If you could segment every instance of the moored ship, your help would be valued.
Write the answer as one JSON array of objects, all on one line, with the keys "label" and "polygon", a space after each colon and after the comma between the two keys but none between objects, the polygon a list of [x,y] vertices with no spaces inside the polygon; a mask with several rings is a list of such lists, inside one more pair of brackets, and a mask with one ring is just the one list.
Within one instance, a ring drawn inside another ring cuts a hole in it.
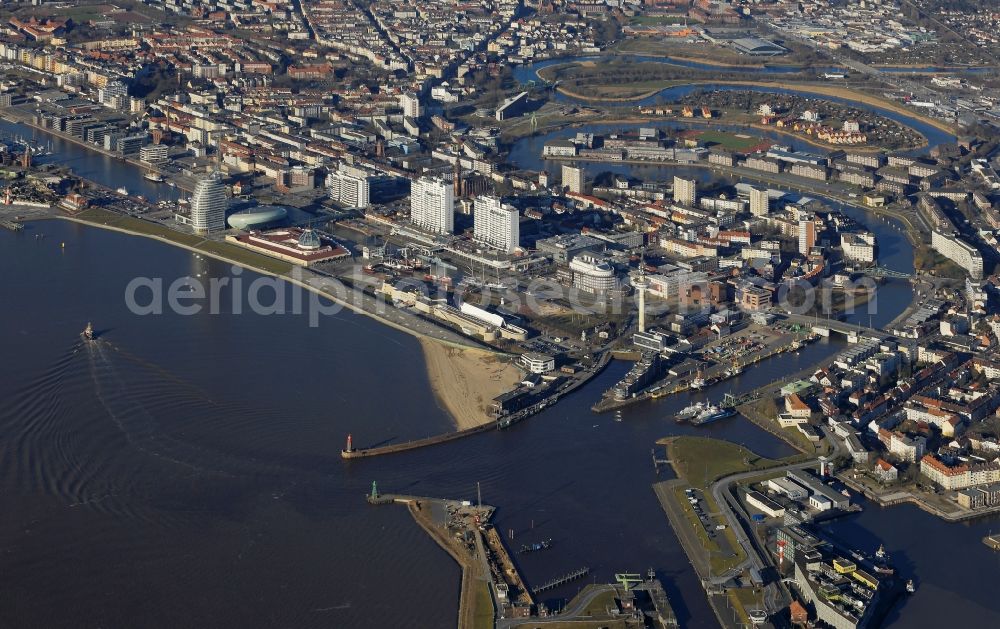
[{"label": "moored ship", "polygon": [[690,387],[697,390],[704,388],[707,384],[707,382],[701,369],[699,369],[691,383]]},{"label": "moored ship", "polygon": [[683,421],[695,418],[704,410],[705,406],[704,402],[699,402],[684,408],[675,415],[675,419],[678,421]]},{"label": "moored ship", "polygon": [[145,172],[143,176],[146,180],[157,183],[161,183],[165,180],[160,174],[154,171],[150,170],[150,171]]},{"label": "moored ship", "polygon": [[708,404],[695,419],[691,420],[692,425],[702,425],[720,419],[732,416],[736,414],[735,409],[723,408],[713,404]]}]

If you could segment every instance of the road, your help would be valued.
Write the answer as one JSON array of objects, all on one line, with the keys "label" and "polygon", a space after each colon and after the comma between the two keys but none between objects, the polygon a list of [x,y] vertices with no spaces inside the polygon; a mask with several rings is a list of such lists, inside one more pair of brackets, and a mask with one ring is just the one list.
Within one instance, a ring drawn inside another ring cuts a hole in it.
[{"label": "road", "polygon": [[[615,591],[617,586],[608,584],[594,586],[585,594],[571,601],[572,605],[565,608],[558,614],[543,618],[535,618],[499,619],[496,624],[496,629],[509,629],[522,625],[528,625],[532,627],[546,624],[571,622],[577,619],[591,603],[595,598],[606,593]],[[586,619],[586,616],[578,619],[581,620]]]},{"label": "road", "polygon": [[[773,564],[765,548],[752,532],[752,521],[748,514],[736,498],[733,491],[734,484],[745,482],[764,475],[772,475],[776,472],[784,473],[790,470],[801,470],[816,466],[819,459],[812,459],[802,462],[789,464],[764,471],[754,471],[739,473],[722,478],[712,485],[711,490],[713,497],[740,545],[748,558],[749,565],[759,573]],[[770,582],[764,589],[764,607],[769,616],[787,606],[791,601],[790,595],[782,582]],[[832,448],[831,458],[838,456],[841,452],[843,445],[834,437],[828,433],[826,437]]]}]

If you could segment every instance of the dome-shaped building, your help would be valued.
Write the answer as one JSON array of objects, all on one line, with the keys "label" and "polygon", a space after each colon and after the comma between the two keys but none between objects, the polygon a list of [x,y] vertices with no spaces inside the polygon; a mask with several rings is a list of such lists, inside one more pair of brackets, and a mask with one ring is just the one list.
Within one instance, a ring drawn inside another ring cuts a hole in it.
[{"label": "dome-shaped building", "polygon": [[322,247],[322,243],[318,235],[311,229],[305,229],[302,233],[298,240],[297,246],[301,249],[308,251],[314,251],[319,249]]},{"label": "dome-shaped building", "polygon": [[257,229],[267,225],[273,224],[283,220],[288,217],[288,212],[284,207],[267,205],[254,207],[237,212],[231,215],[226,219],[230,227],[243,230]]}]

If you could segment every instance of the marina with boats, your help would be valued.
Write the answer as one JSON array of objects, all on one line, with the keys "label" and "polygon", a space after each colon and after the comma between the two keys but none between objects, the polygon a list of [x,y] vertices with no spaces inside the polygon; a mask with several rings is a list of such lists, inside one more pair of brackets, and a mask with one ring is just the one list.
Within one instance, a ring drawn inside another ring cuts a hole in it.
[{"label": "marina with boats", "polygon": [[799,326],[789,326],[789,330],[780,330],[777,335],[751,328],[743,338],[726,338],[692,355],[674,353],[665,355],[641,354],[632,369],[591,408],[596,412],[617,410],[642,401],[654,400],[688,391],[700,391],[726,381],[739,378],[747,367],[783,353],[797,353],[820,337],[811,333],[804,333]]}]

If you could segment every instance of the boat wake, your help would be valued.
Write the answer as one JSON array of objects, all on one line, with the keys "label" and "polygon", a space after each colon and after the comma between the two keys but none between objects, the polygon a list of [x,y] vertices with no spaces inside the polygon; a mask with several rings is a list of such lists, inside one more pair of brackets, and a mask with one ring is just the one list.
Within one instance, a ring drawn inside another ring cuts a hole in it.
[{"label": "boat wake", "polygon": [[105,413],[129,446],[160,461],[179,466],[191,474],[208,474],[225,477],[265,475],[284,471],[270,462],[235,451],[228,452],[198,440],[196,428],[208,424],[224,427],[228,417],[246,419],[250,414],[265,415],[267,410],[253,410],[215,402],[203,392],[154,365],[131,356],[107,342],[88,343],[91,379],[94,393]]},{"label": "boat wake", "polygon": [[[8,489],[30,496],[50,496],[66,507],[81,508],[135,518],[156,518],[159,525],[170,524],[162,509],[147,509],[150,495],[169,506],[183,502],[183,496],[202,492],[208,501],[226,499],[227,488],[265,481],[264,495],[282,495],[302,481],[317,477],[316,472],[304,476],[303,471],[323,468],[315,462],[279,456],[265,447],[268,440],[295,427],[276,420],[278,412],[265,408],[248,408],[239,404],[214,402],[202,391],[157,367],[130,356],[105,339],[79,340],[45,370],[14,393],[0,411],[0,473]],[[263,426],[256,433],[247,426]]]}]

